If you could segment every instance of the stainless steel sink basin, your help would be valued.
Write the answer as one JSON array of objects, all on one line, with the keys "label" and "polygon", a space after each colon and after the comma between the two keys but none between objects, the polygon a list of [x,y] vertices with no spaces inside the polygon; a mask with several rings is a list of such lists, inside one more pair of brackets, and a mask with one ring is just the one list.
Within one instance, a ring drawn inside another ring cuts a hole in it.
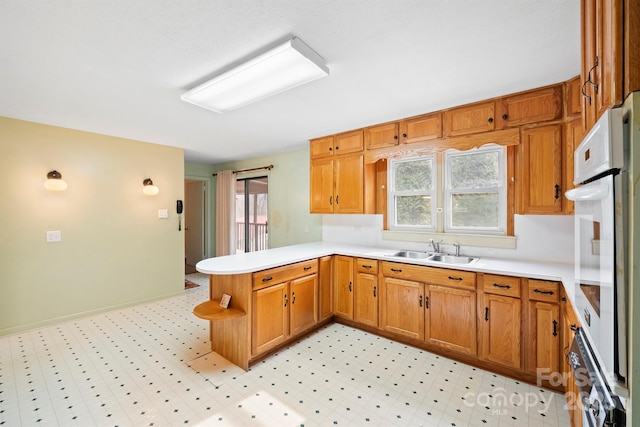
[{"label": "stainless steel sink basin", "polygon": [[427,258],[428,261],[432,261],[445,263],[452,264],[470,264],[478,260],[478,257],[460,256],[444,254],[433,254]]},{"label": "stainless steel sink basin", "polygon": [[427,252],[419,251],[406,250],[402,250],[395,253],[390,256],[406,258],[419,259],[425,259],[429,257],[431,255]]}]

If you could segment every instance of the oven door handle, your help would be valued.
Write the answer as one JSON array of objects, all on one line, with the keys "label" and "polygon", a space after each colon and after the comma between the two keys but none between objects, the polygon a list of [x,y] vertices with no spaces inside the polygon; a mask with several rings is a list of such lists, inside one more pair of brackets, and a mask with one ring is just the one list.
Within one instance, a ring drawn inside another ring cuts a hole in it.
[{"label": "oven door handle", "polygon": [[601,200],[607,198],[610,193],[610,189],[609,185],[605,184],[596,184],[592,183],[585,186],[579,187],[569,190],[565,192],[565,197],[570,200],[576,201]]}]

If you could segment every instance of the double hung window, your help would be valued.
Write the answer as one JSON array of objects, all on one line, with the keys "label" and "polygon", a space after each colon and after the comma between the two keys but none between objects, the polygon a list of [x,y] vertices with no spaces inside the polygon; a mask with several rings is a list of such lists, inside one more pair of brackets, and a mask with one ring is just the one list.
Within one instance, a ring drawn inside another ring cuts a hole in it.
[{"label": "double hung window", "polygon": [[450,150],[430,156],[390,161],[388,201],[389,228],[393,230],[407,230],[452,233],[493,234],[506,235],[506,151],[504,147],[486,146],[480,148],[464,151]]}]

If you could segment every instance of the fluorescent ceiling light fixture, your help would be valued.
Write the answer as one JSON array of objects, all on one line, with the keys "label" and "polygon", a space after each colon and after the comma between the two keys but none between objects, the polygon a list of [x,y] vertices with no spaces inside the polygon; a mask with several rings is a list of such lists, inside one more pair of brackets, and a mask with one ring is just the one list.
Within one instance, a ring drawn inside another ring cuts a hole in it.
[{"label": "fluorescent ceiling light fixture", "polygon": [[181,96],[182,100],[218,113],[224,113],[323,77],[329,75],[329,70],[320,56],[298,38],[292,38],[286,42],[239,65],[188,91]]}]

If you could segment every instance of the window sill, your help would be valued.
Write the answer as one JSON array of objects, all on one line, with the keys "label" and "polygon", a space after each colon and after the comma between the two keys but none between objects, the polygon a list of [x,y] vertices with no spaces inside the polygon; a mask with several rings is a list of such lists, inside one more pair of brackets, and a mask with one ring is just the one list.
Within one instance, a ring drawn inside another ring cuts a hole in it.
[{"label": "window sill", "polygon": [[382,239],[389,241],[398,241],[424,243],[432,239],[435,241],[443,241],[443,244],[451,244],[455,243],[466,246],[505,249],[515,249],[517,238],[513,236],[485,235],[479,234],[444,233],[428,232],[402,231],[382,230]]}]

